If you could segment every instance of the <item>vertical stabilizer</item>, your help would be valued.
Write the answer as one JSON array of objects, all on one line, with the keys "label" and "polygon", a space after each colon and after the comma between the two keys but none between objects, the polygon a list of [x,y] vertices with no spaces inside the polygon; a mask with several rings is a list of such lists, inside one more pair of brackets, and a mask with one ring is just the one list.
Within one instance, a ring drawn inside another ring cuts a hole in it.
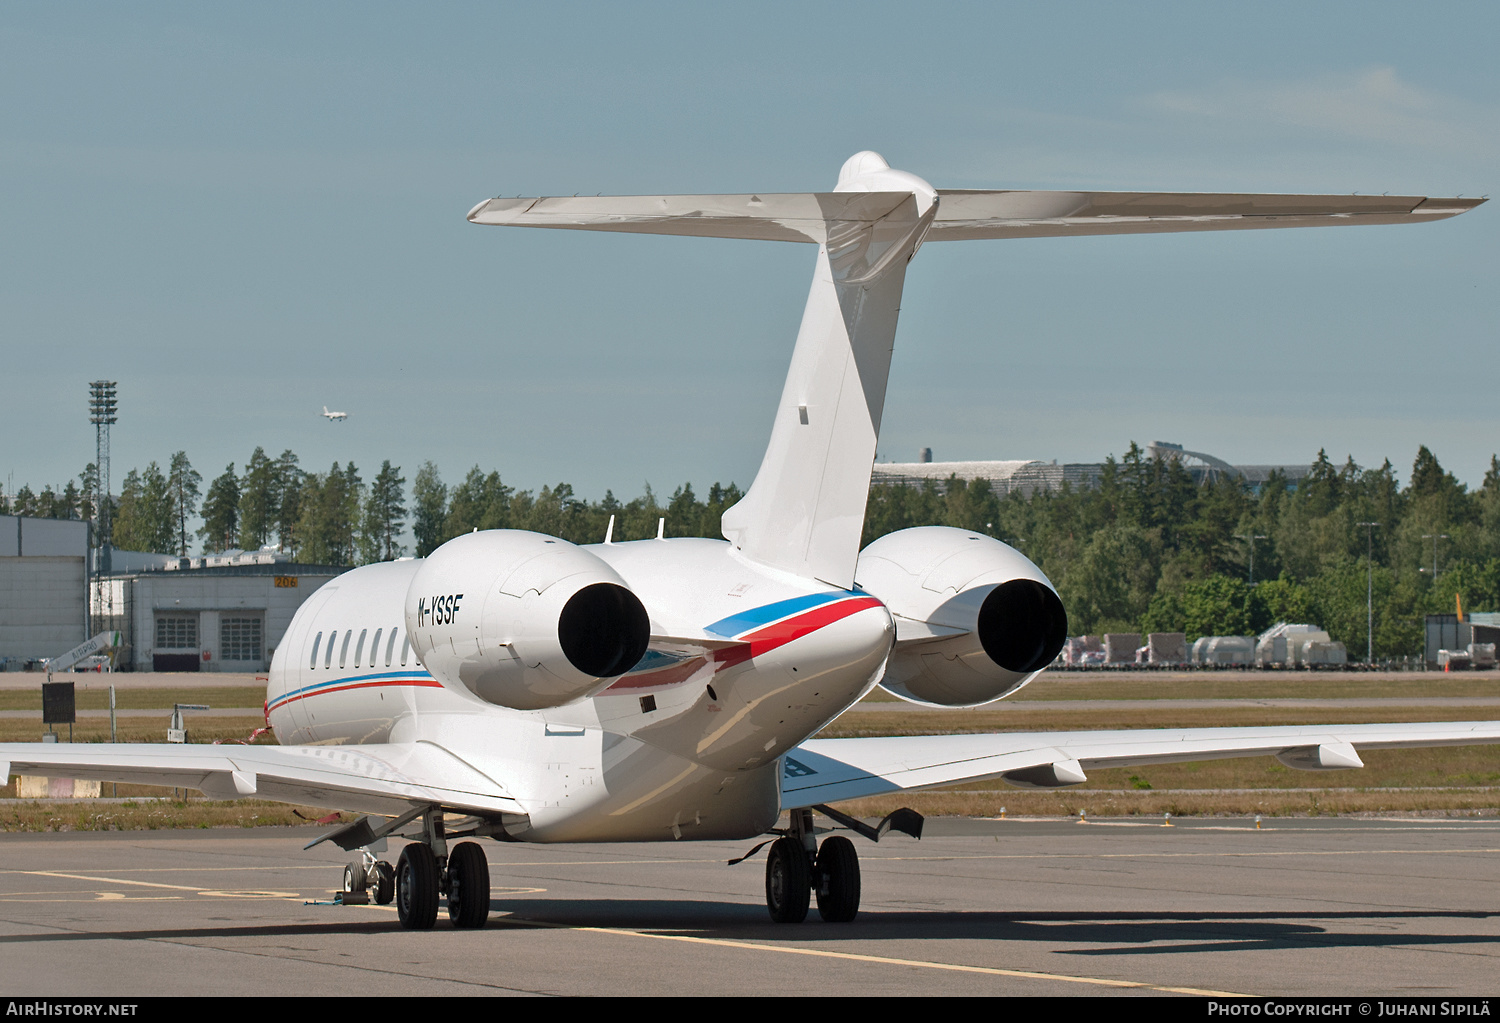
[{"label": "vertical stabilizer", "polygon": [[907,263],[929,229],[937,208],[936,192],[917,176],[891,169],[877,153],[861,152],[845,162],[835,192],[908,193],[888,214],[872,221],[829,220],[766,455],[748,494],[722,517],[723,534],[749,559],[845,588],[852,587]]}]

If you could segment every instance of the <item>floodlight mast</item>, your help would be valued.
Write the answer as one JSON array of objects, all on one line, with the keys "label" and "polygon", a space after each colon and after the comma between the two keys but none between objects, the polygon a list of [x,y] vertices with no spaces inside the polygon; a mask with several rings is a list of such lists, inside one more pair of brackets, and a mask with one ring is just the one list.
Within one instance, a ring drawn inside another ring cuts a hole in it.
[{"label": "floodlight mast", "polygon": [[107,599],[104,579],[111,571],[111,549],[112,543],[110,505],[110,426],[117,421],[116,381],[98,380],[90,383],[90,422],[96,426],[96,451],[94,501],[95,539],[97,550],[95,561],[95,605],[103,616]]},{"label": "floodlight mast", "polygon": [[1358,522],[1356,526],[1367,527],[1367,664],[1373,665],[1373,528],[1379,527],[1380,522]]}]

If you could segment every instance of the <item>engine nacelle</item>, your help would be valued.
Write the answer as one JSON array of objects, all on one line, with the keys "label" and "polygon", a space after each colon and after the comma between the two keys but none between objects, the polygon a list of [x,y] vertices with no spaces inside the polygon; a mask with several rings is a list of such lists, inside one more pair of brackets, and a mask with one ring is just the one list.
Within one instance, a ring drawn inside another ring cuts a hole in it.
[{"label": "engine nacelle", "polygon": [[859,555],[855,584],[885,603],[897,623],[897,642],[880,685],[893,694],[912,702],[949,707],[971,707],[990,702],[1017,690],[1054,659],[1066,640],[1067,618],[1061,601],[1043,573],[1017,550],[988,536],[954,528],[933,526],[904,529],[875,540]]},{"label": "engine nacelle", "polygon": [[641,603],[609,565],[591,553],[567,541],[524,530],[492,530],[462,535],[442,545],[423,562],[408,589],[405,605],[406,626],[423,665],[446,685],[461,686],[487,702],[515,709],[539,709],[559,706],[596,694],[635,665],[646,652],[650,634],[649,616]]}]

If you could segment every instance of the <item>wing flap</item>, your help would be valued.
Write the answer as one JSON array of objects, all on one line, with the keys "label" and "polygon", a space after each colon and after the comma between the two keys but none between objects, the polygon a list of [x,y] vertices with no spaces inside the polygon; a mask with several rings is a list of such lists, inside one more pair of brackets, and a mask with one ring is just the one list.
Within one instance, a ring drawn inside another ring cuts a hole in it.
[{"label": "wing flap", "polygon": [[438,746],[426,742],[362,746],[227,746],[160,744],[33,744],[0,745],[0,758],[8,758],[11,772],[198,789],[211,798],[261,797],[378,814],[400,813],[421,802],[479,814],[524,814],[524,809],[500,784]]},{"label": "wing flap", "polygon": [[1457,215],[1485,202],[1479,198],[1432,198],[1412,196],[1318,195],[1225,193],[1072,192],[1054,191],[939,189],[939,211],[927,237],[927,241],[1045,237],[1425,222]]},{"label": "wing flap", "polygon": [[1009,733],[809,740],[783,759],[783,807],[798,807],[922,788],[1003,778],[1023,786],[1076,784],[1085,780],[1083,770],[1266,755],[1283,757],[1282,762],[1306,769],[1326,770],[1359,766],[1359,757],[1346,751],[1434,747],[1500,743],[1500,721],[1239,728],[1114,730],[1108,731]]}]

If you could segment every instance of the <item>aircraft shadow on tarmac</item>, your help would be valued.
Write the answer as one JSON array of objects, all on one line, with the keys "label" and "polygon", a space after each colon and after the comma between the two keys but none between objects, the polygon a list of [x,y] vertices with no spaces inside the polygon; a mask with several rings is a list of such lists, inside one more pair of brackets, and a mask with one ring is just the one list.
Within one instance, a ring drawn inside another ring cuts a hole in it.
[{"label": "aircraft shadow on tarmac", "polygon": [[[862,941],[967,940],[1098,945],[1093,948],[1054,948],[1057,953],[1090,956],[1388,946],[1493,944],[1500,939],[1489,934],[1421,932],[1354,933],[1328,930],[1328,921],[1371,924],[1402,921],[1491,920],[1500,914],[1478,911],[1424,911],[1246,912],[1242,913],[1058,912],[1014,913],[932,911],[867,911],[851,924],[824,924],[813,910],[804,926],[773,925],[760,906],[701,901],[538,900],[493,900],[489,934],[537,928],[616,928],[731,941]],[[388,920],[350,919],[300,923],[110,930],[0,936],[0,945],[118,940],[158,940],[402,933],[394,917]],[[487,931],[463,931],[472,941]]]},{"label": "aircraft shadow on tarmac", "polygon": [[1349,947],[1497,943],[1500,939],[1492,935],[1403,931],[1384,933],[1347,933],[1328,929],[1329,921],[1359,923],[1495,919],[1500,914],[1481,911],[1390,911],[1153,913],[1144,911],[999,913],[928,910],[865,911],[850,924],[824,924],[813,909],[805,925],[777,925],[766,919],[763,907],[696,901],[522,900],[493,900],[491,910],[511,914],[493,919],[490,925],[588,927],[614,927],[729,940],[859,940],[863,941],[970,940],[1092,944],[1106,947],[1057,951],[1081,955],[1145,954],[1322,947]]}]

